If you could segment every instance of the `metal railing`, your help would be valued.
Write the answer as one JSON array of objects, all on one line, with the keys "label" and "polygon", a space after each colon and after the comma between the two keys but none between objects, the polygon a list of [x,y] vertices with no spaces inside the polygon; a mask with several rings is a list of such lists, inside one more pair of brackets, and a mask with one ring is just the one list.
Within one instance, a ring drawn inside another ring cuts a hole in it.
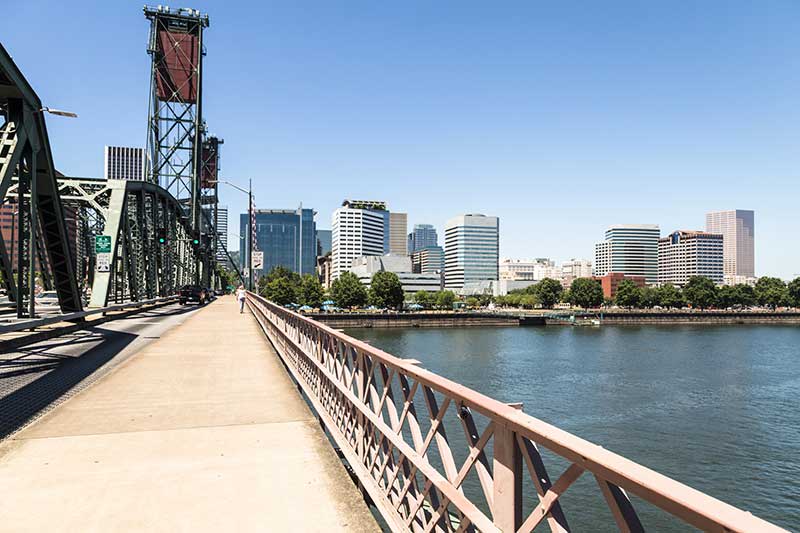
[{"label": "metal railing", "polygon": [[[592,476],[620,531],[644,531],[629,494],[635,495],[687,524],[706,531],[731,532],[776,532],[785,530],[520,411],[519,406],[505,404],[421,368],[417,361],[398,358],[308,318],[278,306],[250,292],[247,301],[262,328],[356,474],[361,485],[393,531],[478,531],[529,532],[541,524],[556,532],[570,531],[560,498],[582,476]],[[566,464],[563,473],[552,482],[545,467],[545,458],[554,457],[550,464]],[[468,477],[472,480],[471,490],[464,491]]]},{"label": "metal railing", "polygon": [[0,325],[0,334],[29,330],[31,330],[41,327],[54,324],[79,320],[93,315],[102,314],[109,312],[136,308],[154,304],[170,302],[179,299],[177,295],[168,296],[145,300],[129,302],[91,309],[84,311],[55,315],[36,319],[21,320],[7,325]]}]

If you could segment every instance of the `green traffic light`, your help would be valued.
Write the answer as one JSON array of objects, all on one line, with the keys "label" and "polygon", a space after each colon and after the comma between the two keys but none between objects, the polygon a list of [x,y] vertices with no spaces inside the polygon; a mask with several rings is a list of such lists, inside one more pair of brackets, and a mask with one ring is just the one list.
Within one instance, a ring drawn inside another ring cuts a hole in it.
[{"label": "green traffic light", "polygon": [[196,245],[199,244],[199,239],[193,239],[192,243]]},{"label": "green traffic light", "polygon": [[159,238],[159,243],[163,244],[164,242],[165,244],[165,238]]}]

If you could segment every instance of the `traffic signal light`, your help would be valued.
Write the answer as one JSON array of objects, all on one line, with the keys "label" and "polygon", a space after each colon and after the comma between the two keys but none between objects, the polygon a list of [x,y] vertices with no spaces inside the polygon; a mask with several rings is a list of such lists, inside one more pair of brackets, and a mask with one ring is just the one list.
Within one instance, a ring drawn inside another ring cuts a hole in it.
[{"label": "traffic signal light", "polygon": [[167,239],[167,233],[165,228],[161,228],[157,229],[157,240],[159,244],[165,244]]},{"label": "traffic signal light", "polygon": [[196,246],[199,245],[199,239],[195,237],[195,238],[192,239],[192,244]]}]

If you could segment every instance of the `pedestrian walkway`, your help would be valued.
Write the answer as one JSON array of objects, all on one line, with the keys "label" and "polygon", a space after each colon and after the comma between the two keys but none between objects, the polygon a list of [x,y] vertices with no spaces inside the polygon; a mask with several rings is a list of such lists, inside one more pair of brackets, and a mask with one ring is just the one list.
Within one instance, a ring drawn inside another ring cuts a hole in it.
[{"label": "pedestrian walkway", "polygon": [[222,297],[141,350],[95,384],[53,410],[48,415],[0,445],[0,531],[274,531],[375,531],[379,529],[366,505],[251,314],[240,315],[233,297]]}]

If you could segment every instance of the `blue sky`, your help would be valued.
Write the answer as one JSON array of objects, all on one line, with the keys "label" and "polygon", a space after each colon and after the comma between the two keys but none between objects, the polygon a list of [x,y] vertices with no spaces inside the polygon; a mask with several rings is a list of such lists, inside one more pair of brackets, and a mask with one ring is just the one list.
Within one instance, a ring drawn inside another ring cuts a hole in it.
[{"label": "blue sky", "polygon": [[[800,211],[800,141],[800,3],[792,1],[617,2],[329,1],[227,1],[200,1],[191,6],[208,12],[204,113],[211,132],[225,139],[221,173],[243,184],[253,176],[259,207],[315,207],[319,228],[330,228],[330,214],[344,198],[384,199],[395,210],[409,212],[409,223],[432,223],[441,229],[447,218],[465,212],[481,212],[501,217],[501,255],[514,257],[591,258],[594,244],[613,223],[658,223],[664,233],[677,229],[703,229],[706,210],[741,208],[756,210],[756,273],[789,277],[800,273]],[[57,167],[69,175],[102,176],[102,145],[145,145],[149,66],[146,45],[148,26],[138,1],[27,1],[15,5],[16,21],[36,20],[35,30],[23,23],[3,25],[2,40],[47,105],[77,111],[79,119],[48,118]],[[231,208],[231,235],[237,235],[238,213],[246,208],[246,198],[229,188],[222,198]]]}]

